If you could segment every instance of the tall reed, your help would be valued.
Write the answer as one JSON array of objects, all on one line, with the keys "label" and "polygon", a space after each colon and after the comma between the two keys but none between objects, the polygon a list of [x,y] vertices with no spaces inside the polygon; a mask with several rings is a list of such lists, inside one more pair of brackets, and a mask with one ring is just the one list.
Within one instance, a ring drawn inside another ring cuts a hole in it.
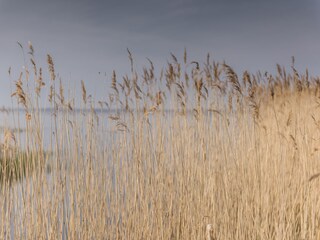
[{"label": "tall reed", "polygon": [[[189,60],[185,50],[182,63],[175,54],[157,77],[153,62],[149,59],[141,74],[136,72],[133,54],[128,50],[130,65],[130,74],[120,78],[114,71],[107,80],[108,95],[94,102],[83,80],[79,85],[78,94],[71,94],[61,79],[58,83],[52,55],[47,56],[48,72],[44,73],[36,62],[33,46],[29,44],[30,67],[26,67],[14,83],[12,97],[17,103],[20,110],[8,109],[8,116],[18,119],[14,127],[21,130],[25,127],[25,133],[15,134],[7,125],[1,150],[0,237],[6,239],[223,239],[320,239],[319,160],[320,119],[319,104],[319,78],[310,76],[308,70],[300,74],[293,64],[289,72],[277,64],[276,74],[262,73],[252,74],[246,71],[240,76],[228,64],[214,61],[208,56],[205,63]],[[73,101],[78,95],[82,97],[80,102]],[[43,103],[44,98],[48,98],[48,103]]]}]

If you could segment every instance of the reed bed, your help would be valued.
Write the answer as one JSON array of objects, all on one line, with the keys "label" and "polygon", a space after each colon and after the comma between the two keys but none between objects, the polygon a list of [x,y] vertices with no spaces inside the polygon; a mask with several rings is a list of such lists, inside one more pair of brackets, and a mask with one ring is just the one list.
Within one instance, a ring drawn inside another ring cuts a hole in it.
[{"label": "reed bed", "polygon": [[[7,154],[9,147],[27,163],[18,165],[12,170],[9,164],[2,164],[0,200],[0,236],[4,239],[320,239],[320,200],[319,196],[320,166],[320,78],[310,76],[307,70],[300,73],[295,68],[293,59],[289,72],[278,64],[276,74],[246,72],[238,75],[228,64],[215,62],[208,56],[204,62],[190,61],[185,50],[181,63],[172,53],[165,69],[157,74],[151,59],[141,73],[136,73],[133,54],[128,50],[130,66],[129,74],[120,78],[114,71],[107,83],[108,93],[103,99],[95,100],[86,89],[86,81],[79,83],[79,94],[72,94],[56,76],[53,58],[48,54],[48,71],[37,67],[33,47],[29,43],[30,66],[25,68],[13,85],[12,94],[13,107],[16,103],[23,111],[8,110],[14,119],[15,129],[25,128],[25,135],[18,131],[5,134],[1,151],[2,161],[9,162],[16,159]],[[44,107],[50,107],[50,119],[44,122]],[[21,177],[9,182],[8,172]],[[50,131],[44,131],[44,125],[50,126]]]}]

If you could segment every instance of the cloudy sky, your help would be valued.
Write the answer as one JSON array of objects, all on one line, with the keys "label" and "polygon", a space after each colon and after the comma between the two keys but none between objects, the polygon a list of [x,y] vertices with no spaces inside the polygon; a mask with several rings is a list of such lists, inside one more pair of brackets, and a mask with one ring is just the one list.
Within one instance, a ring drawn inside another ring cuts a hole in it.
[{"label": "cloudy sky", "polygon": [[[276,63],[290,65],[291,56],[295,56],[297,68],[302,72],[307,66],[312,74],[320,74],[320,4],[318,0],[164,0],[103,0],[0,0],[0,106],[10,104],[10,82],[7,72],[11,65],[13,73],[12,81],[16,79],[24,63],[22,52],[17,42],[22,43],[26,48],[28,41],[31,41],[35,49],[36,58],[39,65],[46,66],[46,54],[50,53],[54,58],[56,70],[64,81],[80,86],[80,80],[85,80],[90,93],[102,99],[110,84],[109,80],[113,69],[120,73],[127,73],[130,69],[126,49],[130,49],[136,61],[137,67],[147,64],[146,57],[154,61],[160,70],[170,57],[170,51],[181,57],[185,46],[191,59],[203,61],[209,51],[216,60],[225,60],[239,71],[246,69],[253,71],[261,70],[274,71]],[[106,73],[107,77],[99,73]]]}]

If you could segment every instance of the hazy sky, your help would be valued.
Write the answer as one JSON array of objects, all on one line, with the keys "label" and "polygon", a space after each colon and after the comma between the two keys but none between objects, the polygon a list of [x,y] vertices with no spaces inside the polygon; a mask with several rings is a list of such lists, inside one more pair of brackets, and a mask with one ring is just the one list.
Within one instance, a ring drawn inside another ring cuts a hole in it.
[{"label": "hazy sky", "polygon": [[[130,49],[136,60],[138,67],[147,64],[146,57],[154,61],[159,69],[164,65],[172,52],[181,57],[185,46],[191,59],[205,61],[206,55],[209,51],[216,60],[225,60],[238,70],[247,69],[253,71],[262,70],[273,71],[277,62],[289,66],[291,56],[295,55],[297,68],[302,72],[307,66],[312,74],[320,74],[320,4],[318,0],[164,0],[141,0],[135,1],[111,0],[0,0],[0,106],[10,104],[9,80],[7,72],[10,65],[13,70],[13,80],[15,80],[24,64],[21,50],[16,42],[20,42],[26,47],[29,40],[33,43],[38,63],[45,67],[47,52],[53,56],[57,70],[64,81],[68,81],[80,87],[80,81],[84,79],[90,92],[101,99],[110,85],[110,78],[113,68],[120,73],[130,72],[126,49]],[[103,74],[99,75],[98,72],[107,73],[107,79]]]}]

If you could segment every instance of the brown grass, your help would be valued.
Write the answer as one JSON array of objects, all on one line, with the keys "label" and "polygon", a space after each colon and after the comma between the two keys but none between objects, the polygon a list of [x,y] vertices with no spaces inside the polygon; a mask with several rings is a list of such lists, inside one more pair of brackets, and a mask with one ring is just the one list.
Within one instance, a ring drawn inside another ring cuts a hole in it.
[{"label": "brown grass", "polygon": [[[52,57],[48,54],[49,78],[45,80],[32,57],[35,91],[25,87],[25,73],[17,82],[13,96],[31,117],[20,121],[26,121],[27,129],[26,140],[16,135],[14,144],[32,157],[32,161],[41,161],[36,171],[26,171],[26,178],[15,185],[3,183],[0,192],[0,238],[53,239],[67,238],[72,239],[320,239],[319,157],[320,139],[319,79],[299,72],[293,66],[291,73],[286,72],[279,64],[275,75],[259,73],[255,75],[245,72],[242,80],[229,65],[210,61],[209,54],[205,65],[195,61],[188,62],[185,50],[182,64],[174,54],[167,68],[163,70],[165,81],[155,76],[153,63],[149,61],[151,67],[145,68],[142,77],[134,70],[133,57],[128,49],[131,73],[120,81],[115,72],[109,77],[110,95],[100,101],[100,110],[117,109],[112,113],[99,114],[94,101],[87,101],[87,90],[82,81],[79,93],[85,103],[70,105],[75,96],[67,95],[61,84],[56,92],[54,81],[56,77]],[[52,135],[48,149],[44,150],[44,136],[42,107],[39,94],[40,88],[46,89],[53,108],[50,123]],[[50,166],[50,174],[44,171],[43,164]],[[76,112],[77,106],[83,106],[80,113]],[[43,158],[43,151],[52,153]]]}]

